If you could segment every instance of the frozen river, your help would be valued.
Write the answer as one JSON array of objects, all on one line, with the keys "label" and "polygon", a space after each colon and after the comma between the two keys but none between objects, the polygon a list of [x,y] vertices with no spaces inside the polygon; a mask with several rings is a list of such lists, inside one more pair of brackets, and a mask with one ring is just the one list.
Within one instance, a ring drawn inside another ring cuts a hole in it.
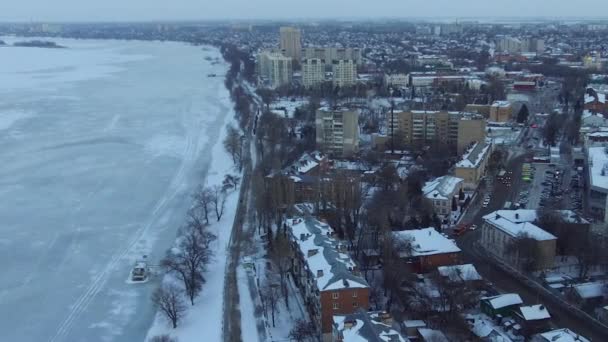
[{"label": "frozen river", "polygon": [[[127,284],[128,273],[135,260],[145,253],[157,262],[172,241],[190,203],[189,195],[192,188],[203,181],[211,161],[211,150],[230,111],[229,95],[223,84],[223,77],[207,78],[210,73],[225,74],[226,64],[213,61],[221,57],[218,51],[176,43],[75,40],[53,39],[69,49],[0,47],[0,258],[2,266],[0,280],[0,341],[143,341],[155,313],[150,301],[150,293],[156,284]],[[24,39],[0,38],[8,42]]]}]

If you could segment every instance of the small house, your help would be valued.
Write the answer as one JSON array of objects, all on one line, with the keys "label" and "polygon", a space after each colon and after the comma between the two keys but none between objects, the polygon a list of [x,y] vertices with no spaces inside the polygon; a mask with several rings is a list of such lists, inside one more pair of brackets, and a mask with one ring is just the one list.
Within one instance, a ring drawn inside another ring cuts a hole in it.
[{"label": "small house", "polygon": [[491,317],[496,317],[498,314],[504,317],[511,316],[514,311],[518,309],[523,302],[521,298],[518,294],[510,293],[512,294],[504,294],[496,296],[490,297],[486,297],[482,298],[480,303],[481,311],[487,315]]},{"label": "small house", "polygon": [[529,336],[540,332],[545,331],[549,328],[551,317],[548,311],[544,305],[538,304],[537,305],[527,306],[523,306],[514,312],[516,321],[522,326],[523,332],[526,336]]}]

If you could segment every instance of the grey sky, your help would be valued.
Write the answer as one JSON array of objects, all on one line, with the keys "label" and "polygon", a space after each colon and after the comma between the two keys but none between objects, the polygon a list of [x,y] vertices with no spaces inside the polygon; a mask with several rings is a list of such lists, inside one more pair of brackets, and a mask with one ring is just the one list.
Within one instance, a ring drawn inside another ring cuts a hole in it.
[{"label": "grey sky", "polygon": [[588,0],[584,1],[562,0],[419,0],[237,0],[0,0],[0,21],[83,21],[114,20],[118,21],[139,20],[208,19],[242,18],[261,19],[317,18],[346,17],[367,18],[382,17],[478,17],[482,16],[501,17],[529,16],[558,17],[595,17],[608,15],[608,0]]}]

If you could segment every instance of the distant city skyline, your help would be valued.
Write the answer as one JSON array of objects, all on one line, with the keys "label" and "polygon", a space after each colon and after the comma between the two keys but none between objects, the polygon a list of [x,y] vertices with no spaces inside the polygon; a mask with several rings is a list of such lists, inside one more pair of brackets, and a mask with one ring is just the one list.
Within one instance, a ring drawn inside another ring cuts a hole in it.
[{"label": "distant city skyline", "polygon": [[9,5],[5,6],[0,14],[0,21],[144,21],[167,20],[204,20],[265,19],[284,20],[303,18],[317,19],[340,18],[363,19],[386,18],[423,18],[436,17],[459,18],[543,17],[556,18],[597,18],[608,13],[608,2],[604,0],[589,0],[584,3],[558,0],[517,0],[498,2],[483,0],[437,0],[425,2],[406,0],[388,0],[372,1],[352,0],[347,3],[340,1],[311,0],[304,2],[289,2],[274,0],[226,0],[217,2],[190,0],[175,0],[170,3],[162,0],[112,0],[84,2],[80,0],[9,0]]}]

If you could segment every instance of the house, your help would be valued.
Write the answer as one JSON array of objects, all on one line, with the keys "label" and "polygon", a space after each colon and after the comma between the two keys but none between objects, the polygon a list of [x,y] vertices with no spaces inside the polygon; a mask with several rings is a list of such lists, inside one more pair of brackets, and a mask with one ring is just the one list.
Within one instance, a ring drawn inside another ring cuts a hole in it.
[{"label": "house", "polygon": [[347,253],[346,245],[334,237],[334,231],[329,225],[311,217],[308,216],[285,220],[286,232],[291,242],[293,251],[292,266],[293,280],[300,291],[315,326],[321,330],[324,342],[331,340],[335,315],[346,315],[354,313],[360,309],[367,310],[369,306],[369,286],[361,274],[357,265]]},{"label": "house", "polygon": [[483,314],[468,314],[465,318],[469,326],[471,332],[478,340],[486,342],[517,342],[525,340],[522,336],[515,335],[513,332],[500,326],[500,323]]},{"label": "house", "polygon": [[603,282],[589,282],[575,285],[571,287],[567,290],[567,294],[570,300],[574,302],[582,308],[591,311],[596,308],[602,306],[604,303],[605,292],[607,283]]},{"label": "house", "polygon": [[464,179],[464,183],[463,185],[466,190],[475,190],[484,176],[485,176],[493,146],[491,142],[485,140],[472,144],[471,146],[464,154],[459,162],[455,165],[455,176]]},{"label": "house", "polygon": [[[527,268],[533,270],[539,270],[552,267],[555,259],[557,238],[553,235],[536,226],[532,221],[528,211],[510,210],[498,210],[483,217],[484,221],[480,243],[487,251],[499,259],[514,266]],[[525,240],[523,239],[528,238],[532,241],[532,245],[527,247],[523,250],[519,249],[517,244]],[[536,219],[536,213],[533,218]]]},{"label": "house", "polygon": [[523,302],[521,298],[518,294],[510,293],[512,294],[504,294],[491,297],[487,297],[481,298],[480,305],[481,311],[487,315],[491,317],[496,317],[498,314],[504,317],[512,315],[513,311],[517,309]]},{"label": "house", "polygon": [[531,337],[530,342],[591,342],[588,339],[578,334],[567,328],[559,329],[537,334]]},{"label": "house", "polygon": [[423,188],[422,191],[425,197],[432,203],[435,213],[443,217],[448,217],[452,211],[452,203],[455,198],[463,188],[463,184],[464,180],[461,178],[450,176],[442,176],[426,183]]},{"label": "house", "polygon": [[420,341],[427,342],[449,342],[449,341],[442,331],[428,328],[419,328],[418,331],[418,336]]},{"label": "house", "polygon": [[550,325],[551,316],[545,306],[540,304],[529,306],[523,306],[518,309],[514,311],[514,315],[515,319],[522,327],[524,335],[529,336],[546,330]]},{"label": "house", "polygon": [[372,312],[367,312],[361,309],[354,313],[347,315],[335,315],[333,318],[333,326],[332,341],[337,342],[383,342],[387,341],[396,342],[405,342],[409,340],[400,333],[397,325],[389,313],[380,311]]},{"label": "house", "polygon": [[402,322],[402,330],[405,330],[406,336],[409,340],[414,340],[418,338],[418,329],[422,328],[426,328],[426,326],[427,326],[425,322],[421,320],[406,320]]},{"label": "house", "polygon": [[447,279],[451,282],[461,283],[462,282],[469,284],[469,286],[481,285],[483,280],[481,276],[477,271],[474,265],[470,264],[466,264],[462,265],[446,266],[441,266],[437,268],[438,274]]},{"label": "house", "polygon": [[606,100],[606,94],[600,92],[590,87],[586,90],[584,98],[584,109],[594,113],[608,114],[608,103]]},{"label": "house", "polygon": [[440,266],[456,265],[460,262],[461,251],[453,240],[449,239],[431,227],[430,228],[393,232],[393,238],[399,244],[401,249],[399,252],[402,259],[406,259],[411,266],[413,271],[420,273],[426,273],[432,271]]}]

